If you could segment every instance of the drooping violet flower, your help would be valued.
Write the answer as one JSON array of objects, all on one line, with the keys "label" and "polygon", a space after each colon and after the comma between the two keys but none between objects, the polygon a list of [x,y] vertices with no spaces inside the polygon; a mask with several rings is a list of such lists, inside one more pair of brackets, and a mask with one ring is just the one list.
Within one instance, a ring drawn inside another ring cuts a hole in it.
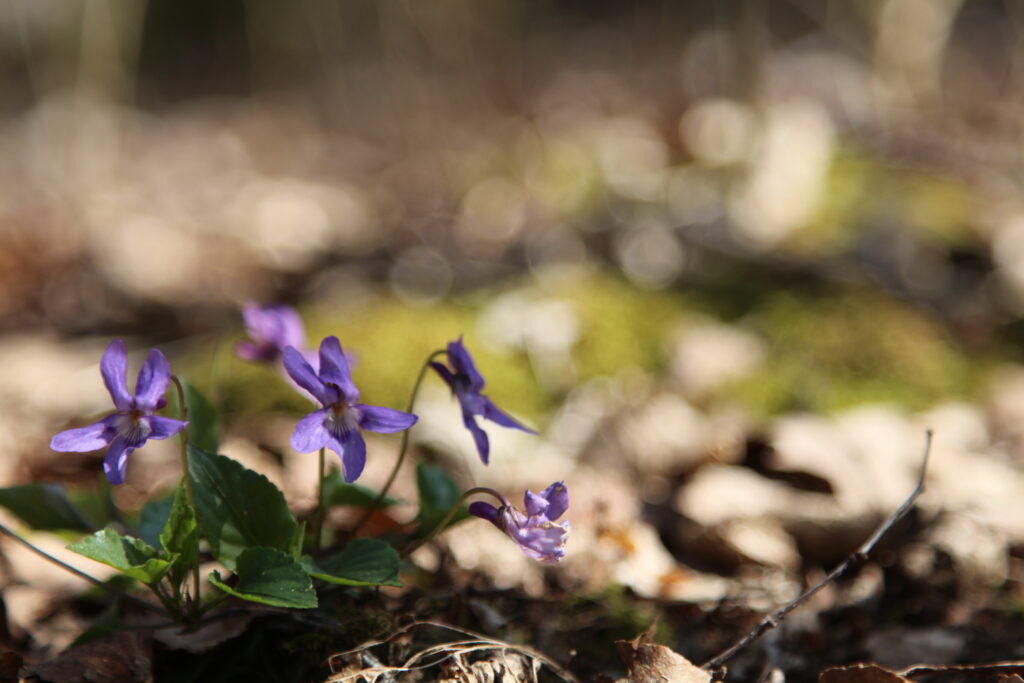
[{"label": "drooping violet flower", "polygon": [[482,462],[488,465],[490,448],[488,436],[476,422],[476,416],[481,416],[502,426],[516,429],[535,434],[536,432],[522,425],[495,406],[489,398],[481,393],[485,385],[485,381],[478,371],[472,358],[460,338],[447,344],[447,361],[451,367],[432,361],[430,365],[450,387],[458,400],[462,411],[464,424],[472,435]]},{"label": "drooping violet flower", "polygon": [[250,339],[239,341],[235,348],[237,355],[245,360],[257,362],[274,362],[280,359],[285,348],[291,346],[305,352],[306,344],[306,334],[302,320],[294,309],[284,304],[278,304],[261,307],[253,303],[247,303],[243,308],[242,316]]},{"label": "drooping violet flower", "polygon": [[347,360],[337,337],[329,336],[322,341],[319,352],[319,370],[315,370],[295,347],[284,348],[283,361],[286,370],[294,382],[318,400],[323,407],[307,415],[299,421],[291,438],[291,447],[300,452],[314,452],[325,446],[336,452],[341,459],[345,482],[354,482],[364,469],[366,446],[359,429],[381,433],[393,433],[407,429],[417,422],[417,416],[397,410],[359,403],[360,392],[352,382]]},{"label": "drooping violet flower", "polygon": [[170,366],[162,352],[153,348],[138,375],[134,397],[129,393],[126,385],[127,359],[125,343],[119,339],[109,343],[101,359],[100,368],[104,383],[118,411],[89,426],[63,431],[51,438],[51,449],[62,452],[87,452],[107,447],[103,465],[105,474],[112,485],[123,483],[128,458],[134,450],[141,447],[150,439],[165,439],[185,429],[188,422],[160,416],[154,413],[166,405],[165,393],[171,378]]},{"label": "drooping violet flower", "polygon": [[504,504],[499,508],[484,502],[474,502],[469,505],[469,513],[489,521],[518,544],[527,556],[544,563],[557,563],[565,556],[565,545],[570,528],[569,521],[555,522],[567,510],[569,502],[567,488],[563,482],[556,482],[539,494],[527,490],[524,495],[525,514],[502,497]]}]

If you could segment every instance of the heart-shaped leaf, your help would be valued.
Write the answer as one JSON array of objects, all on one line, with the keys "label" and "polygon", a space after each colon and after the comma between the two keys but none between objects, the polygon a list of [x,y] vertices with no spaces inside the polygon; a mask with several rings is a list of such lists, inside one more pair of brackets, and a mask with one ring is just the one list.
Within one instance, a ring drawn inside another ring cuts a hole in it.
[{"label": "heart-shaped leaf", "polygon": [[318,605],[317,597],[310,576],[299,562],[279,550],[263,547],[252,547],[238,555],[236,572],[239,580],[235,586],[227,585],[216,570],[210,574],[210,581],[219,589],[236,597],[253,602],[280,607],[301,608],[312,608]]},{"label": "heart-shaped leaf", "polygon": [[312,576],[332,583],[356,586],[389,585],[396,586],[400,585],[398,578],[400,559],[398,553],[389,545],[377,539],[362,538],[351,541],[340,554],[319,560],[315,565],[307,559],[309,572]]},{"label": "heart-shaped leaf", "polygon": [[72,503],[63,489],[59,485],[34,483],[20,486],[9,487],[0,489],[0,505],[6,508],[30,527],[37,530],[55,531],[68,530],[84,532],[93,531],[94,527],[79,508]]},{"label": "heart-shaped leaf", "polygon": [[[417,467],[417,481],[420,509],[417,517],[420,523],[417,535],[421,536],[430,532],[438,525],[460,498],[461,492],[458,486],[443,470],[427,463],[420,463]],[[449,527],[470,516],[466,507],[462,506],[449,522]]]},{"label": "heart-shaped leaf", "polygon": [[273,548],[287,552],[297,531],[297,521],[289,509],[282,492],[264,476],[225,456],[208,453],[193,446],[189,446],[189,470],[194,482],[194,494],[198,511],[198,525],[203,537],[207,539],[214,557],[230,569],[236,569],[236,560],[246,548],[255,547]]},{"label": "heart-shaped leaf", "polygon": [[138,527],[140,537],[149,544],[158,549],[163,547],[159,537],[167,523],[174,500],[174,495],[150,501],[144,504],[139,516]]},{"label": "heart-shaped leaf", "polygon": [[157,583],[166,574],[177,557],[174,553],[162,559],[160,552],[140,539],[121,535],[113,529],[108,527],[68,546],[69,549],[79,554],[112,567],[132,578],[149,585]]},{"label": "heart-shaped leaf", "polygon": [[[335,471],[329,474],[324,480],[324,498],[326,506],[337,506],[370,507],[379,495],[369,488],[353,483],[346,483],[340,473]],[[397,504],[399,500],[386,496],[381,503],[381,507],[387,507]]]}]

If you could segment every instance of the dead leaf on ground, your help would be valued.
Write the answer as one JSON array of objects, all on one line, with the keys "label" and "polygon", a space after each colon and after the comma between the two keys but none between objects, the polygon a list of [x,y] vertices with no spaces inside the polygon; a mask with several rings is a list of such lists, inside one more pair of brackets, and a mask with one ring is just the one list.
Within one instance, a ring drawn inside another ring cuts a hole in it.
[{"label": "dead leaf on ground", "polygon": [[462,655],[456,654],[442,666],[441,676],[437,679],[439,683],[537,683],[537,673],[540,667],[540,662],[535,660],[530,661],[519,653],[497,653],[492,657],[469,664]]},{"label": "dead leaf on ground", "polygon": [[225,642],[242,634],[259,614],[258,610],[247,610],[223,617],[211,621],[194,630],[189,630],[183,627],[170,630],[160,630],[155,633],[155,639],[164,645],[172,649],[196,653],[206,652]]},{"label": "dead leaf on ground", "polygon": [[876,664],[867,663],[851,664],[826,668],[819,674],[818,683],[909,683],[910,680],[890,670]]},{"label": "dead leaf on ground", "polygon": [[662,683],[669,681],[680,683],[709,683],[711,679],[710,673],[698,667],[682,656],[667,647],[651,642],[656,625],[652,625],[649,629],[630,641],[620,640],[616,641],[616,648],[621,659],[628,668],[628,683]]},{"label": "dead leaf on ground", "polygon": [[56,658],[35,668],[25,680],[31,683],[78,683],[85,680],[94,683],[149,683],[153,682],[151,640],[150,635],[140,632],[119,634],[67,650]]}]

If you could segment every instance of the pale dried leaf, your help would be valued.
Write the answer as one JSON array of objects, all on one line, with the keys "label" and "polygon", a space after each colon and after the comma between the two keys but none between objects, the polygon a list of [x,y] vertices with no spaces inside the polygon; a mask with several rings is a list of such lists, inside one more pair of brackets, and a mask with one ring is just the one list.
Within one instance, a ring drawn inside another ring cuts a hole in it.
[{"label": "pale dried leaf", "polygon": [[676,683],[710,683],[711,675],[669,648],[651,642],[655,627],[653,626],[645,632],[630,641],[622,640],[616,641],[616,648],[621,659],[627,667],[629,683],[662,683],[669,681]]},{"label": "pale dried leaf", "polygon": [[831,667],[825,669],[819,674],[818,683],[908,683],[910,679],[901,676],[890,670],[876,664],[866,663],[859,663],[850,665]]}]

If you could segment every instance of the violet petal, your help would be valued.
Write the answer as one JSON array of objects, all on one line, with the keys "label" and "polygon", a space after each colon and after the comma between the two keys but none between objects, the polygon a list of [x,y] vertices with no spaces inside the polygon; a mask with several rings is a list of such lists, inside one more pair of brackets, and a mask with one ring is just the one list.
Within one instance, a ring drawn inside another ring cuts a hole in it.
[{"label": "violet petal", "polygon": [[134,450],[122,436],[116,436],[111,442],[105,457],[103,465],[104,471],[111,484],[115,485],[119,485],[123,483],[128,458]]},{"label": "violet petal", "polygon": [[159,440],[168,438],[180,432],[188,426],[188,422],[166,417],[155,415],[140,418],[147,422],[151,430],[146,438]]},{"label": "violet petal", "polygon": [[556,520],[564,514],[567,509],[569,504],[569,500],[567,488],[563,482],[557,482],[552,484],[539,495],[548,500],[548,506],[546,512],[546,517],[550,520]]},{"label": "violet petal", "polygon": [[333,438],[328,445],[333,450],[341,457],[343,478],[348,483],[355,481],[360,475],[364,469],[366,457],[366,447],[364,439],[356,428],[346,430],[332,430],[331,434]]},{"label": "violet petal", "polygon": [[309,393],[323,405],[328,405],[334,402],[336,391],[329,391],[317,374],[298,350],[290,346],[283,350],[283,364],[288,374],[298,385]]},{"label": "violet petal", "polygon": [[469,380],[471,389],[476,392],[481,391],[485,386],[485,380],[477,369],[471,356],[465,347],[460,336],[458,340],[449,343],[447,349],[449,361],[457,373],[466,375]]},{"label": "violet petal", "polygon": [[60,432],[53,437],[50,444],[51,449],[61,452],[87,452],[97,450],[104,447],[110,442],[113,432],[109,425],[110,417],[85,427],[71,429]]},{"label": "violet petal", "polygon": [[136,409],[150,413],[157,409],[160,401],[167,389],[171,374],[169,362],[162,352],[153,348],[139,372],[135,394],[134,405]]},{"label": "violet petal", "polygon": [[347,359],[337,337],[330,336],[321,341],[320,352],[320,361],[319,376],[323,382],[335,385],[341,391],[343,399],[350,403],[358,402],[360,393],[352,381]]},{"label": "violet petal", "polygon": [[106,347],[100,362],[100,368],[104,383],[118,411],[126,411],[132,408],[132,398],[126,387],[127,363],[127,355],[124,341],[120,339],[115,339]]},{"label": "violet petal", "polygon": [[549,506],[548,500],[540,495],[536,494],[531,491],[527,490],[524,495],[524,502],[526,513],[531,517],[544,514]]},{"label": "violet petal", "polygon": [[418,416],[390,408],[360,404],[354,407],[358,412],[359,416],[358,421],[360,427],[365,430],[381,433],[395,433],[409,428],[417,422]]},{"label": "violet petal", "polygon": [[464,411],[463,416],[464,425],[470,432],[474,440],[479,455],[482,461],[485,465],[489,463],[489,439],[487,435],[478,425],[472,414]]},{"label": "violet petal", "polygon": [[314,452],[328,445],[331,440],[331,435],[324,424],[330,409],[325,408],[313,412],[303,417],[296,425],[290,441],[291,445],[296,451],[304,453]]},{"label": "violet petal", "polygon": [[482,397],[483,401],[483,416],[487,419],[497,424],[505,427],[518,429],[535,435],[537,432],[523,425],[495,406],[493,402],[487,397]]},{"label": "violet petal", "polygon": [[498,509],[494,506],[488,503],[480,501],[470,503],[468,507],[469,513],[486,520],[498,526]]},{"label": "violet petal", "polygon": [[438,374],[442,379],[450,387],[454,389],[454,375],[448,367],[440,363],[432,361],[429,364]]}]

